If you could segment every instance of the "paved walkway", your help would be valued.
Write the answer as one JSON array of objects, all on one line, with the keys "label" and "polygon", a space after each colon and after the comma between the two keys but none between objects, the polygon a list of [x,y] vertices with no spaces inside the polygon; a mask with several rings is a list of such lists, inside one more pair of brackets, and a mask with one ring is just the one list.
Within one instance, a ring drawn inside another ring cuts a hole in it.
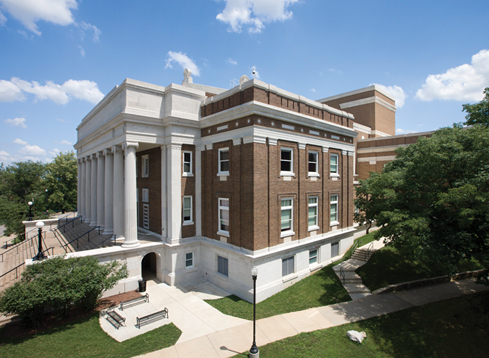
[{"label": "paved walkway", "polygon": [[[147,358],[166,357],[171,358],[228,357],[246,351],[251,347],[252,337],[252,322],[224,315],[203,302],[201,298],[221,295],[218,288],[208,283],[204,282],[193,288],[197,291],[187,291],[161,284],[155,284],[149,287],[150,297],[155,297],[155,288],[163,292],[162,301],[167,299],[163,295],[173,296],[173,307],[166,300],[165,305],[169,308],[170,318],[158,321],[160,325],[172,322],[183,331],[182,336],[174,346],[143,355]],[[368,296],[352,301],[269,317],[257,321],[257,346],[261,346],[302,333],[358,321],[429,303],[483,291],[489,290],[487,286],[477,284],[472,280],[467,280],[414,289],[409,291]],[[135,319],[131,320],[129,308],[124,311],[128,329],[135,325]],[[139,333],[156,328],[153,323],[140,329],[134,328]],[[111,326],[113,331],[118,331]],[[150,299],[156,304],[156,300]],[[179,304],[184,308],[178,308]]]}]

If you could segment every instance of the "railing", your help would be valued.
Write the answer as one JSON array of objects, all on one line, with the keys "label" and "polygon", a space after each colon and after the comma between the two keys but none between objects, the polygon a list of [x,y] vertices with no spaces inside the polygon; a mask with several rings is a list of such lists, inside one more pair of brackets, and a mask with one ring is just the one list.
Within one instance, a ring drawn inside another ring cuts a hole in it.
[{"label": "railing", "polygon": [[74,224],[77,219],[80,219],[80,222],[82,222],[82,217],[80,216],[76,216],[78,217],[75,217],[69,221],[67,219],[63,225],[60,225],[63,219],[59,219],[58,221],[58,225],[57,230],[63,228],[63,232],[66,232],[66,226],[70,224],[70,223],[72,224],[72,228],[74,228]]},{"label": "railing", "polygon": [[100,246],[105,242],[109,240],[115,242],[112,244],[115,244],[116,240],[116,234],[114,234],[114,235],[107,238],[102,241],[98,244],[93,247],[93,249],[94,249]]},{"label": "railing", "polygon": [[358,241],[355,241],[353,245],[350,248],[348,252],[345,256],[348,258],[351,258],[358,247],[359,244]]},{"label": "railing", "polygon": [[78,240],[84,236],[85,235],[87,235],[88,239],[88,242],[90,242],[90,232],[94,230],[98,229],[98,233],[99,237],[100,235],[101,226],[97,226],[93,228],[85,233],[70,241],[66,244],[62,246],[65,250],[65,252],[68,252],[66,248],[69,245],[73,242],[76,241],[77,249],[79,248],[79,244]]},{"label": "railing", "polygon": [[340,266],[340,279],[343,285],[345,285],[346,279],[345,273],[343,269],[344,268]]},{"label": "railing", "polygon": [[[15,270],[16,271],[16,275],[15,279],[19,278],[18,277],[18,269],[26,264],[24,262],[22,263],[8,271],[1,275],[0,274],[0,278],[1,278],[6,275]],[[50,247],[41,252],[44,253],[50,250],[52,250],[52,255],[50,256],[54,255],[54,247]]]},{"label": "railing", "polygon": [[372,254],[373,252],[373,246],[374,242],[371,242],[371,243],[368,248],[366,252],[365,253],[365,261],[367,262]]},{"label": "railing", "polygon": [[[34,236],[29,239],[25,240],[24,240],[18,244],[17,244],[6,251],[0,254],[1,258],[1,262],[5,261],[4,260],[4,256],[3,255],[11,251],[16,249],[18,254],[19,247],[26,244],[31,243],[32,246],[32,241],[35,237]],[[23,233],[22,235],[24,235]]]}]

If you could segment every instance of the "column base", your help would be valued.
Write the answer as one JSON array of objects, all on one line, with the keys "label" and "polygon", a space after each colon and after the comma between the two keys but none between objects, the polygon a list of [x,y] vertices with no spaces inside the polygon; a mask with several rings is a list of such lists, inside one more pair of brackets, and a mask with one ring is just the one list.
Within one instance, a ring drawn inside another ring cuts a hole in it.
[{"label": "column base", "polygon": [[89,226],[97,226],[97,222],[95,221],[91,221]]},{"label": "column base", "polygon": [[122,248],[133,248],[138,247],[140,246],[140,242],[138,241],[134,241],[136,242],[124,243],[122,244]]},{"label": "column base", "polygon": [[104,230],[103,235],[112,235],[114,234],[113,230]]}]

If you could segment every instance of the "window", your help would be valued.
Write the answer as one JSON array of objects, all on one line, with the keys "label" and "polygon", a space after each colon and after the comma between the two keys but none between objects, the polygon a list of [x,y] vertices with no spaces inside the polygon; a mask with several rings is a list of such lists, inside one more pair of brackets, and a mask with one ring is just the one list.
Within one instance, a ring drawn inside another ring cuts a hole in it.
[{"label": "window", "polygon": [[218,201],[219,209],[218,207],[219,213],[219,233],[228,234],[229,234],[229,199],[223,198],[219,198]]},{"label": "window", "polygon": [[183,199],[183,223],[185,224],[189,224],[193,223],[192,216],[192,196],[184,196]]},{"label": "window", "polygon": [[330,174],[337,175],[338,175],[338,155],[336,154],[331,154],[330,157]]},{"label": "window", "polygon": [[308,229],[311,230],[315,230],[319,229],[317,217],[318,217],[318,197],[316,196],[312,196],[314,197],[309,197],[308,204]]},{"label": "window", "polygon": [[331,246],[331,256],[332,258],[338,256],[339,254],[339,244],[337,241],[336,243],[332,243]]},{"label": "window", "polygon": [[313,176],[318,175],[318,153],[316,152],[308,152],[308,172],[309,176]]},{"label": "window", "polygon": [[293,256],[283,259],[282,260],[282,276],[286,276],[290,274],[294,273],[294,256]]},{"label": "window", "polygon": [[188,151],[184,151],[183,154],[183,176],[192,176],[192,152]]},{"label": "window", "polygon": [[145,203],[149,202],[149,189],[145,188],[143,188],[142,191],[142,202],[146,202]]},{"label": "window", "polygon": [[219,273],[225,276],[228,276],[228,259],[220,256],[218,256],[218,273]]},{"label": "window", "polygon": [[331,195],[330,200],[330,224],[331,226],[340,224],[339,223],[338,220],[338,195]]},{"label": "window", "polygon": [[309,253],[309,265],[314,264],[318,262],[318,250],[316,249],[314,250],[310,250]]},{"label": "window", "polygon": [[142,177],[145,178],[149,177],[149,155],[143,155],[142,158]]},{"label": "window", "polygon": [[289,198],[285,199],[281,199],[281,237],[293,235],[293,199]]},{"label": "window", "polygon": [[185,267],[188,268],[193,267],[194,265],[194,253],[192,252],[185,254]]},{"label": "window", "polygon": [[219,168],[219,174],[229,174],[229,148],[222,148],[224,149],[219,149],[219,164],[218,162]]},{"label": "window", "polygon": [[281,148],[281,161],[280,165],[281,175],[285,175],[289,174],[289,175],[293,173],[293,150],[290,148]]}]

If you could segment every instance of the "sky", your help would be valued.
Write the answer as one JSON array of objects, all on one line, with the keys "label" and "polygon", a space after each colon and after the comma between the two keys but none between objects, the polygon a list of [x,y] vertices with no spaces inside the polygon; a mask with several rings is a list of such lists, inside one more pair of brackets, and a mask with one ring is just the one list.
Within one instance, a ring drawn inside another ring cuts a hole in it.
[{"label": "sky", "polygon": [[85,116],[113,88],[129,78],[164,86],[182,82],[184,67],[192,70],[193,82],[228,89],[245,73],[251,78],[253,68],[260,80],[286,90],[315,100],[377,84],[396,97],[396,134],[430,131],[465,121],[462,104],[479,102],[483,97],[483,89],[489,85],[489,34],[487,27],[489,4],[487,0],[338,1],[322,0],[102,0],[0,0],[0,162],[5,165],[28,160],[50,162],[58,153],[72,150],[77,140],[76,128]]}]

